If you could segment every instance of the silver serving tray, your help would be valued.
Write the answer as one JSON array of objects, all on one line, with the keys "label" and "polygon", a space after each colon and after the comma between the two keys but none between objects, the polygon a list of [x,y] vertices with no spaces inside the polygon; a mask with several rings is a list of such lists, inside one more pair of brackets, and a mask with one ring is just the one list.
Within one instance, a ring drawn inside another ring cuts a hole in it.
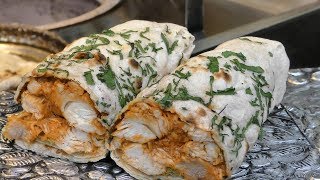
[{"label": "silver serving tray", "polygon": [[[282,105],[277,108],[269,116],[263,127],[263,135],[248,153],[245,160],[237,172],[233,174],[231,179],[241,180],[248,179],[261,179],[265,180],[272,179],[303,179],[320,178],[320,163],[319,159],[320,135],[320,68],[291,69],[289,75],[287,89]],[[42,156],[20,148],[11,142],[6,141],[0,133],[0,163],[1,179],[36,179],[40,180],[49,179],[72,179],[135,179],[119,167],[108,157],[96,163],[80,164],[54,158]],[[19,111],[21,107],[13,102],[13,92],[0,92],[0,129],[4,126],[6,122],[5,115]]]}]

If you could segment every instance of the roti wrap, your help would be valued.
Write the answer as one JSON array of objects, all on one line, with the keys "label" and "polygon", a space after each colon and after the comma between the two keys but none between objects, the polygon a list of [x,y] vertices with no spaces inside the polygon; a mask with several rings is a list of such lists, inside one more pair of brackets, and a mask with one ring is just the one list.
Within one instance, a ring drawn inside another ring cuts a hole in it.
[{"label": "roti wrap", "polygon": [[282,44],[276,41],[253,37],[243,37],[223,43],[214,50],[203,53],[193,58],[179,66],[170,74],[162,78],[159,83],[145,89],[132,101],[126,106],[118,116],[115,124],[112,130],[111,155],[115,162],[133,176],[139,179],[169,179],[173,178],[202,179],[222,179],[230,176],[241,164],[249,148],[253,146],[258,137],[262,125],[270,111],[282,100],[286,87],[286,82],[289,66],[289,60]]},{"label": "roti wrap", "polygon": [[109,136],[109,128],[118,112],[144,88],[156,83],[165,75],[169,73],[182,62],[189,58],[194,47],[193,43],[194,38],[183,26],[167,23],[160,23],[134,20],[118,25],[99,34],[95,34],[78,39],[66,47],[62,52],[48,56],[38,67],[25,76],[18,88],[16,95],[16,100],[22,103],[23,111],[17,114],[8,117],[8,122],[4,129],[4,135],[9,139],[15,139],[16,143],[24,148],[29,149],[41,154],[64,158],[77,162],[97,161],[105,157],[108,151],[107,143]]}]

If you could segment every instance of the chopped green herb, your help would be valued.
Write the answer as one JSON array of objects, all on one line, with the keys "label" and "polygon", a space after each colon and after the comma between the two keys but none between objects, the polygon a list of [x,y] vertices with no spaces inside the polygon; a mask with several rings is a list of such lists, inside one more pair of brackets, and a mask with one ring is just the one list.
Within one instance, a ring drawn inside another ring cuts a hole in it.
[{"label": "chopped green herb", "polygon": [[217,95],[232,95],[236,94],[235,89],[236,88],[231,87],[224,90],[212,91],[208,91],[207,90],[206,95],[212,96]]},{"label": "chopped green herb", "polygon": [[156,48],[156,44],[154,43],[149,43],[148,45],[152,48],[152,52],[156,52],[157,54],[157,51],[164,49],[162,47],[158,48]]},{"label": "chopped green herb", "polygon": [[108,45],[110,42],[107,38],[103,37],[99,37],[98,39],[105,45]]},{"label": "chopped green herb", "polygon": [[253,77],[250,78],[255,81],[257,84],[257,86],[262,87],[268,85],[267,81],[266,81],[264,76],[260,74],[258,75],[253,74]]},{"label": "chopped green herb", "polygon": [[226,58],[230,57],[231,56],[235,56],[239,58],[240,60],[245,61],[246,59],[246,57],[241,53],[242,52],[238,53],[231,51],[224,51],[223,53],[222,51],[222,56]]},{"label": "chopped green herb", "polygon": [[188,79],[191,75],[191,73],[189,71],[186,73],[181,72],[183,71],[183,68],[179,69],[181,70],[177,70],[172,74],[175,76],[181,79]]},{"label": "chopped green herb", "polygon": [[201,103],[204,104],[204,100],[203,102],[202,98],[193,96],[190,95],[187,90],[186,87],[183,86],[179,88],[177,94],[172,94],[172,85],[170,82],[169,84],[164,92],[164,97],[160,100],[158,100],[159,104],[163,105],[162,106],[167,108],[171,106],[172,105],[172,101],[177,100],[185,101],[188,100],[193,100]]},{"label": "chopped green herb", "polygon": [[102,44],[96,44],[94,45],[86,45],[76,46],[70,49],[69,51],[74,51],[78,52],[83,51],[90,51],[95,49],[100,45]]},{"label": "chopped green herb", "polygon": [[93,70],[88,71],[84,72],[83,76],[84,76],[86,81],[88,85],[94,85],[95,83],[93,79],[93,76],[91,72]]},{"label": "chopped green herb", "polygon": [[249,86],[246,90],[245,89],[246,94],[253,95],[252,91],[251,90]]},{"label": "chopped green herb", "polygon": [[227,63],[225,63],[224,66],[225,68],[230,70],[231,69],[231,65]]},{"label": "chopped green herb", "polygon": [[262,73],[265,71],[259,66],[249,66],[239,62],[237,59],[230,60],[232,61],[230,62],[234,63],[237,68],[242,72],[245,70],[246,70],[258,73]]},{"label": "chopped green herb", "polygon": [[49,69],[55,72],[53,73],[57,76],[69,77],[67,76],[69,76],[69,72],[66,70],[57,68],[55,69]]},{"label": "chopped green herb", "polygon": [[122,50],[115,50],[111,51],[107,49],[108,52],[113,55],[118,55],[121,61],[123,59],[123,55],[121,51]]},{"label": "chopped green herb", "polygon": [[258,98],[253,99],[255,100],[250,101],[251,106],[255,107],[259,106],[258,102],[257,104]]},{"label": "chopped green herb", "polygon": [[120,46],[122,46],[122,44],[119,44],[121,43],[117,40],[114,40],[114,44],[115,43]]},{"label": "chopped green herb", "polygon": [[144,34],[150,31],[150,29],[148,26],[145,31],[141,32],[140,33],[140,37],[144,38],[150,41],[151,40],[144,35]]},{"label": "chopped green herb", "polygon": [[178,45],[178,40],[174,41],[170,47],[170,45],[168,40],[164,34],[162,33],[161,32],[161,37],[164,42],[167,49],[168,54],[171,54],[176,46]]},{"label": "chopped green herb", "polygon": [[207,66],[210,71],[210,72],[214,73],[219,71],[219,65],[218,58],[216,57],[207,57],[209,61],[209,64],[208,62]]},{"label": "chopped green herb", "polygon": [[187,108],[185,107],[180,108],[185,111],[187,111]]},{"label": "chopped green herb", "polygon": [[157,76],[158,75],[157,72],[153,73],[149,78],[148,83],[147,81],[147,86],[149,86],[149,85]]},{"label": "chopped green herb", "polygon": [[183,59],[183,54],[182,54],[180,59],[179,60],[178,65],[180,65]]},{"label": "chopped green herb", "polygon": [[105,107],[110,107],[111,105],[112,104],[108,104],[104,102],[100,102],[101,105]]},{"label": "chopped green herb", "polygon": [[144,50],[144,49],[141,45],[141,41],[140,40],[136,40],[134,44],[135,44],[135,45],[139,50],[140,52],[145,53],[147,52]]},{"label": "chopped green herb", "polygon": [[102,31],[102,33],[110,37],[114,36],[115,34],[116,33],[111,30],[110,29]]},{"label": "chopped green herb", "polygon": [[273,57],[273,53],[269,52],[268,53],[270,57]]},{"label": "chopped green herb", "polygon": [[218,127],[221,127],[218,129],[222,129],[223,130],[222,124],[223,125],[224,125],[230,128],[231,130],[231,124],[232,120],[229,118],[225,116],[223,116],[222,119],[219,124]]},{"label": "chopped green herb", "polygon": [[264,44],[261,42],[257,41],[253,41],[247,38],[238,38],[241,40],[247,41],[259,44]]},{"label": "chopped green herb", "polygon": [[258,86],[254,86],[256,93],[259,103],[261,110],[265,109],[263,107],[260,91],[260,88]]},{"label": "chopped green herb", "polygon": [[38,74],[39,73],[43,73],[47,71],[49,69],[47,68],[41,68],[37,69]]},{"label": "chopped green herb", "polygon": [[132,74],[130,71],[129,67],[127,71],[125,71],[121,66],[120,68],[127,76],[131,76]]},{"label": "chopped green herb", "polygon": [[218,118],[218,116],[216,115],[214,115],[211,120],[212,124],[211,126],[213,130],[213,127],[218,125],[216,122]]},{"label": "chopped green herb", "polygon": [[260,88],[261,95],[267,98],[271,99],[272,98],[272,94],[269,92],[265,92],[261,89]]},{"label": "chopped green herb", "polygon": [[125,39],[129,39],[131,34],[129,33],[137,32],[139,31],[128,30],[130,31],[127,31],[123,33],[119,33],[119,35]]},{"label": "chopped green herb", "polygon": [[98,73],[97,76],[98,80],[99,80],[106,85],[109,89],[114,90],[116,87],[116,79],[115,79],[116,77],[110,66],[108,64],[104,67],[101,67],[100,70],[101,73]]},{"label": "chopped green herb", "polygon": [[[210,91],[208,92],[212,92],[213,90],[214,76],[210,76],[209,84],[210,86]],[[210,96],[209,102],[205,105],[208,107],[211,103],[214,95],[212,93]]]}]

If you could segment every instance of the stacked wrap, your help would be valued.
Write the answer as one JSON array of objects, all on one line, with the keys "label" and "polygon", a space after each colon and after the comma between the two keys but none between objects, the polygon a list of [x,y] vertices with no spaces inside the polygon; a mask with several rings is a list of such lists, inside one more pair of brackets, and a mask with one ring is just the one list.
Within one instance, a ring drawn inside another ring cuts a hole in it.
[{"label": "stacked wrap", "polygon": [[189,58],[194,47],[193,43],[194,37],[183,27],[174,24],[143,21],[135,20],[124,23],[104,31],[100,34],[96,34],[76,40],[65,48],[62,52],[48,56],[37,68],[25,76],[17,91],[16,99],[22,103],[23,111],[17,114],[8,117],[8,122],[4,129],[4,135],[9,139],[14,139],[19,146],[42,154],[65,158],[77,162],[97,161],[105,157],[108,151],[106,146],[109,136],[109,128],[118,112],[144,88],[156,83],[164,76],[176,68],[180,63]]},{"label": "stacked wrap", "polygon": [[215,49],[197,56],[176,68],[171,74],[166,76],[157,84],[143,90],[138,96],[126,106],[118,116],[112,134],[114,136],[111,142],[111,156],[117,164],[138,179],[176,178],[199,179],[222,179],[229,176],[240,166],[248,150],[256,141],[263,123],[274,106],[280,103],[285,92],[287,75],[289,67],[289,61],[282,43],[265,39],[252,37],[243,37],[222,44]]}]

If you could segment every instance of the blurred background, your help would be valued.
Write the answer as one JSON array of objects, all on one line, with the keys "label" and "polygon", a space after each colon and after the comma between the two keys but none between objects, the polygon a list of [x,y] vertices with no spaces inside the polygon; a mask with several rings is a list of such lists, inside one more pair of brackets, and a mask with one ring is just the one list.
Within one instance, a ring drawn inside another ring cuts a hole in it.
[{"label": "blurred background", "polygon": [[[244,35],[251,35],[274,39],[282,42],[285,46],[292,63],[291,68],[302,67],[311,67],[320,65],[319,61],[315,61],[314,59],[318,53],[320,45],[320,0],[80,0],[74,1],[52,0],[0,0],[0,24],[6,24],[18,23],[15,28],[21,24],[25,24],[29,26],[21,26],[26,31],[32,29],[32,31],[37,31],[37,35],[32,36],[39,39],[40,33],[54,32],[57,36],[46,34],[46,38],[42,37],[42,44],[38,42],[28,42],[27,44],[44,49],[50,52],[54,52],[57,50],[52,50],[52,46],[63,46],[64,43],[68,43],[80,37],[99,32],[105,29],[132,19],[141,19],[162,22],[170,22],[186,26],[196,37],[196,48],[193,54],[198,54],[202,52],[213,48],[224,41]],[[22,40],[7,37],[16,36],[13,29],[8,30],[7,26],[3,25],[7,30],[2,30],[0,41],[3,42],[25,43],[33,38],[26,38],[31,34],[23,35]],[[55,41],[48,49],[43,41]],[[18,36],[21,36],[21,30]]]}]

